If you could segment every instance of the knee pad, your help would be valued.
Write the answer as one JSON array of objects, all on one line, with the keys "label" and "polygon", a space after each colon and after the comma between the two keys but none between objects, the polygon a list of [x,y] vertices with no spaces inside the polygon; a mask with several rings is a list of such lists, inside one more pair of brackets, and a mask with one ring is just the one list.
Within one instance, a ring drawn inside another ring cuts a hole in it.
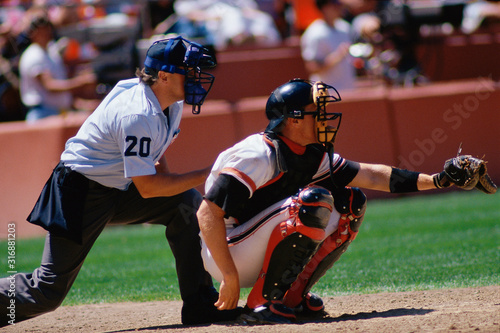
[{"label": "knee pad", "polygon": [[312,186],[313,187],[308,187],[300,191],[297,197],[297,201],[300,206],[298,216],[300,220],[305,226],[314,228],[325,229],[328,223],[333,208],[334,202],[333,198],[330,192],[322,187]]},{"label": "knee pad", "polygon": [[350,219],[350,229],[355,232],[357,232],[363,220],[366,209],[366,205],[367,199],[365,194],[358,188],[345,187],[345,188],[340,189],[333,192],[332,193],[334,200],[334,205],[336,209],[340,214],[345,216]]}]

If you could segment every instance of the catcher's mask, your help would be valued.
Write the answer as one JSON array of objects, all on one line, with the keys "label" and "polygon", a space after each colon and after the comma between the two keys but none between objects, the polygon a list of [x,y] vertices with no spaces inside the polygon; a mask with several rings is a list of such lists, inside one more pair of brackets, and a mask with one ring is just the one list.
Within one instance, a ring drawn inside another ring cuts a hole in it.
[{"label": "catcher's mask", "polygon": [[202,69],[213,68],[217,65],[215,59],[208,49],[200,44],[187,40],[178,35],[178,37],[160,40],[155,42],[148,50],[144,64],[146,73],[151,74],[155,71],[162,71],[184,75],[186,77],[184,89],[185,91],[185,102],[193,106],[192,110],[193,114],[198,114],[205,99],[213,84],[215,77],[211,74],[201,71]]},{"label": "catcher's mask", "polygon": [[[274,90],[268,99],[266,106],[266,115],[270,121],[265,131],[279,132],[285,118],[303,119],[305,115],[311,115],[315,116],[317,123],[317,137],[319,142],[323,144],[334,143],[336,135],[340,125],[342,113],[327,112],[326,106],[330,103],[341,101],[341,97],[335,88],[320,81],[315,82],[301,79],[294,79]],[[309,112],[305,111],[306,106],[313,103],[316,105],[316,110]],[[327,125],[327,122],[336,120],[336,126]]]}]

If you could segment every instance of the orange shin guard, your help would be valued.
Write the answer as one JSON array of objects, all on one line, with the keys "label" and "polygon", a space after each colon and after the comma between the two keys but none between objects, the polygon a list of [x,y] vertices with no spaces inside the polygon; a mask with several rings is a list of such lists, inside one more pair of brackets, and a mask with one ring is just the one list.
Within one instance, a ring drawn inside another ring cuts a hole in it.
[{"label": "orange shin guard", "polygon": [[326,238],[288,290],[283,301],[284,305],[293,308],[299,305],[305,296],[316,282],[326,273],[347,249],[351,242],[356,238],[358,231],[363,219],[366,208],[366,198],[362,192],[356,188],[345,188],[342,194],[342,198],[335,196],[335,204],[336,208],[341,214],[338,224],[338,228],[333,234]]},{"label": "orange shin guard", "polygon": [[324,229],[328,223],[328,219],[332,209],[333,201],[329,192],[321,188],[307,188],[300,193],[290,208],[290,219],[277,225],[271,234],[267,248],[262,269],[247,299],[247,306],[253,309],[268,302],[281,301],[287,290],[303,269],[306,263],[310,261],[312,255],[316,252],[317,248],[324,236]]}]

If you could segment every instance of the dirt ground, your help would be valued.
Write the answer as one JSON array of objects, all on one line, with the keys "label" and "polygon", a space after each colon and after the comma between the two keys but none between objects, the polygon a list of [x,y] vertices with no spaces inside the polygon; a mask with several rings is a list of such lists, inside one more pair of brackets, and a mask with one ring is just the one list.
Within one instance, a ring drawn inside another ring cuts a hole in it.
[{"label": "dirt ground", "polygon": [[48,332],[53,333],[72,332],[209,332],[302,332],[473,332],[500,333],[500,286],[490,286],[477,288],[423,291],[344,296],[324,298],[326,309],[329,315],[313,321],[299,321],[295,324],[250,326],[239,323],[225,323],[185,327],[180,322],[181,301],[87,305],[62,307],[51,313],[4,328],[1,332]]}]

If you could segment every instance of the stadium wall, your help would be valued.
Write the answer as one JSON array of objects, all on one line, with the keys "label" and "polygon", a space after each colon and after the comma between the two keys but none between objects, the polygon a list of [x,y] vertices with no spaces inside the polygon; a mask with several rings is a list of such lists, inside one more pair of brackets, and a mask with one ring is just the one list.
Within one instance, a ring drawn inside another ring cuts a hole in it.
[{"label": "stadium wall", "polygon": [[[409,89],[401,88],[369,88],[343,93],[341,102],[334,105],[336,110],[343,113],[342,122],[336,144],[336,151],[346,158],[362,162],[381,163],[431,173],[441,171],[445,159],[455,156],[461,144],[463,153],[486,158],[489,171],[495,183],[500,184],[500,139],[497,128],[500,121],[500,86],[489,78],[483,77],[472,80],[442,83]],[[31,225],[25,221],[45,182],[58,161],[67,139],[75,134],[88,115],[83,113],[71,113],[52,119],[45,119],[34,125],[18,122],[0,124],[0,240],[7,237],[7,224],[15,221],[17,238],[44,235],[43,229]],[[209,100],[205,104],[200,115],[192,115],[190,106],[186,106],[185,115],[181,124],[181,135],[167,151],[170,169],[175,172],[184,172],[204,167],[213,163],[218,153],[250,134],[264,129],[267,123],[263,110],[268,97],[248,97],[237,101]],[[389,197],[387,195],[367,190],[369,199]]]}]

